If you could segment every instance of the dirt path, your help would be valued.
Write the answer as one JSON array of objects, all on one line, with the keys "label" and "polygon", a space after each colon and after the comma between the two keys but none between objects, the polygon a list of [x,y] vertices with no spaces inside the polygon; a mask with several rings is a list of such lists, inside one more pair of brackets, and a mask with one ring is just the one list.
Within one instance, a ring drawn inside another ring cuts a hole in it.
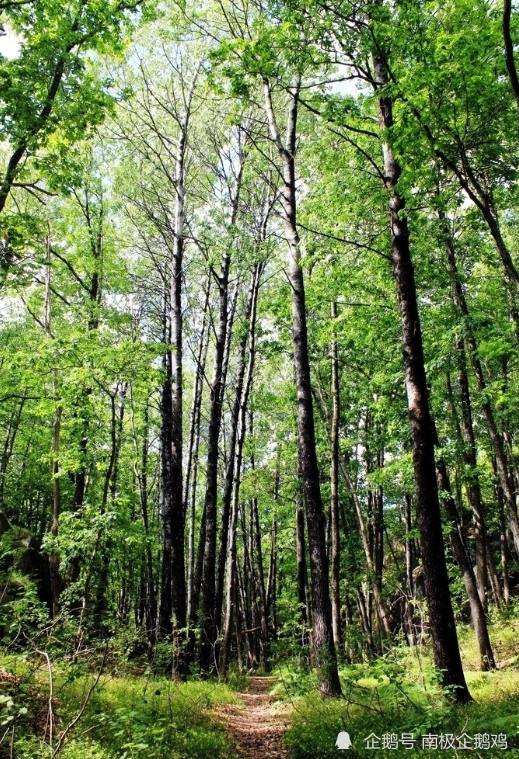
[{"label": "dirt path", "polygon": [[229,733],[235,745],[236,755],[245,759],[287,759],[287,753],[283,747],[282,737],[288,728],[289,706],[277,700],[267,692],[275,685],[276,678],[268,677],[250,677],[248,691],[238,694],[242,703],[234,705],[225,705],[218,708],[218,715],[220,720]]}]

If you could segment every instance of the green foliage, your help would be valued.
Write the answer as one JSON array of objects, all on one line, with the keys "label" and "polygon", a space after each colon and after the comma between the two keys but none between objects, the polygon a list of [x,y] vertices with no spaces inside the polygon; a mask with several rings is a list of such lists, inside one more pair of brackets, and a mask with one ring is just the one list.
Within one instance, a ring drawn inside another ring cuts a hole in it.
[{"label": "green foliage", "polygon": [[26,714],[28,710],[26,706],[17,706],[11,696],[6,694],[0,694],[0,725],[3,727],[9,727],[21,716]]},{"label": "green foliage", "polygon": [[[61,756],[67,759],[81,759],[88,756],[97,759],[117,759],[149,756],[151,750],[157,759],[204,759],[208,756],[223,759],[229,756],[229,745],[223,730],[216,722],[210,712],[212,705],[235,702],[235,695],[223,684],[195,682],[179,684],[163,679],[144,679],[103,676],[93,692],[77,729],[73,730],[65,742]],[[13,693],[1,694],[2,680],[0,675],[0,720],[3,726],[15,726],[13,744],[16,755],[24,759],[31,759],[46,751],[45,720],[43,711],[48,683],[46,667],[42,666],[35,675],[25,672],[23,688],[19,677],[14,686],[8,686]],[[53,671],[53,684],[58,706],[54,712],[56,736],[69,725],[82,708],[92,683],[93,675],[85,674],[85,667],[77,664],[54,666]],[[10,659],[9,663],[16,666],[17,660]],[[34,697],[37,688],[39,695]]]},{"label": "green foliage", "polygon": [[[296,406],[291,349],[290,289],[286,276],[286,250],[278,210],[284,182],[265,121],[263,85],[268,78],[278,123],[285,124],[288,86],[302,76],[295,163],[301,262],[304,270],[318,463],[324,504],[330,500],[330,343],[338,343],[340,391],[340,592],[345,640],[341,655],[354,663],[342,669],[346,701],[327,704],[309,698],[288,739],[295,758],[335,751],[329,737],[351,720],[355,742],[365,728],[425,731],[463,724],[465,711],[447,712],[428,658],[417,663],[402,652],[366,663],[388,647],[377,626],[372,590],[378,581],[398,642],[404,628],[397,600],[406,592],[405,548],[411,544],[417,561],[417,528],[405,525],[403,503],[415,491],[397,305],[390,263],[390,235],[377,108],[380,95],[394,96],[394,124],[385,136],[402,164],[398,190],[406,201],[432,410],[463,523],[471,560],[475,552],[467,487],[477,474],[482,490],[491,555],[501,571],[501,507],[484,409],[490,403],[515,478],[518,470],[519,382],[516,288],[503,278],[503,267],[485,218],[458,178],[481,185],[514,261],[517,256],[518,209],[516,116],[502,51],[500,12],[483,1],[369,3],[370,29],[348,3],[328,7],[312,2],[161,4],[151,26],[142,25],[131,49],[126,48],[129,35],[151,6],[110,0],[43,0],[5,5],[1,11],[22,45],[17,58],[0,58],[0,155],[5,165],[18,146],[24,152],[2,220],[0,263],[4,296],[0,306],[0,507],[30,534],[42,562],[57,556],[62,587],[60,626],[44,644],[52,656],[71,656],[80,637],[89,646],[100,636],[111,638],[118,675],[142,666],[145,678],[169,670],[173,656],[169,641],[156,641],[151,596],[160,596],[162,545],[160,464],[162,361],[168,341],[171,254],[178,236],[174,209],[182,191],[186,203],[182,276],[184,369],[183,456],[188,456],[190,408],[207,289],[209,336],[203,386],[197,476],[187,509],[193,540],[184,546],[194,565],[202,528],[210,373],[219,305],[219,266],[223,255],[231,255],[231,301],[237,295],[226,383],[222,390],[223,421],[218,468],[218,508],[228,459],[237,366],[236,347],[249,330],[243,311],[251,266],[265,259],[256,333],[256,355],[240,482],[237,558],[251,629],[263,600],[253,584],[261,548],[265,586],[271,552],[270,656],[279,668],[278,695],[293,699],[311,693],[316,681],[297,596],[294,510],[300,493],[295,426]],[[147,756],[155,745],[162,756],[226,755],[225,738],[207,719],[209,685],[145,685],[123,678],[102,684],[85,714],[86,736],[72,735],[63,756]],[[49,620],[44,567],[36,580],[14,566],[22,552],[12,535],[2,537],[2,584],[14,596],[0,606],[0,627],[5,640],[28,646]],[[512,680],[472,677],[473,692],[490,699],[489,682],[497,683],[499,710],[495,723],[481,710],[482,729],[514,731]],[[465,342],[478,462],[469,468],[460,428],[459,356]],[[89,679],[84,667],[60,673],[59,729],[78,708]],[[384,551],[380,578],[368,568],[358,526],[360,514],[373,546],[377,523],[372,502],[382,500],[380,535]],[[455,308],[440,211],[451,230],[469,316]],[[387,52],[392,81],[383,90],[370,87],[373,43]],[[468,617],[460,571],[448,554],[451,591],[459,620]],[[487,384],[482,393],[470,367],[470,339],[473,334]],[[181,130],[188,120],[183,188],[174,173]],[[17,745],[21,757],[38,755],[41,745],[23,733]],[[477,667],[473,630],[464,633],[466,668]],[[355,607],[361,596],[369,607],[373,645]],[[259,546],[251,532],[251,502],[258,504]],[[491,638],[500,656],[506,634],[491,627]],[[59,529],[51,533],[51,513],[59,493]],[[53,428],[60,409],[59,454],[53,446]],[[426,621],[425,602],[415,599],[413,614]],[[243,686],[243,674],[232,670],[230,683]],[[21,717],[16,699],[3,708]],[[86,485],[81,503],[76,502],[80,480]],[[516,556],[509,558],[510,575],[517,570]],[[192,86],[192,112],[184,112]]]},{"label": "green foliage", "polygon": [[285,657],[283,664],[279,666],[274,670],[279,680],[277,684],[273,687],[272,693],[281,699],[286,699],[290,700],[308,694],[317,688],[317,674],[309,668],[308,661],[298,661],[294,659],[290,660]]},{"label": "green foliage", "polygon": [[[469,685],[476,703],[462,707],[454,707],[443,699],[428,661],[409,651],[395,649],[390,655],[367,666],[346,667],[340,672],[345,698],[325,701],[310,693],[296,701],[290,729],[286,736],[286,743],[291,759],[309,759],[316,756],[325,758],[336,756],[335,742],[339,731],[349,732],[352,743],[351,751],[353,756],[369,756],[372,752],[366,748],[365,740],[373,733],[380,738],[387,733],[397,734],[399,741],[402,733],[413,733],[419,755],[449,757],[454,749],[422,749],[423,735],[502,734],[507,735],[508,755],[519,754],[519,734],[517,684],[519,676],[517,669],[495,673],[469,673]],[[408,750],[399,744],[397,749],[378,749],[377,754],[385,757],[407,755]],[[502,756],[500,748],[485,749],[484,756]]]},{"label": "green foliage", "polygon": [[0,580],[0,594],[2,598],[0,605],[0,636],[4,643],[18,641],[22,643],[43,625],[45,624],[48,618],[48,610],[39,598],[35,582],[22,573],[13,571],[3,575],[4,580]]}]

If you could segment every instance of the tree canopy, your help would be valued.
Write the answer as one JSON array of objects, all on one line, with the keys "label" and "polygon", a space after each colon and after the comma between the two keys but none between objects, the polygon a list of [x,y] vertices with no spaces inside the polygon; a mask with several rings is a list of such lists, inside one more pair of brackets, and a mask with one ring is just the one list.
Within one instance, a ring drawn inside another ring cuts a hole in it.
[{"label": "tree canopy", "polygon": [[[341,695],[340,664],[375,660],[400,642],[410,647],[425,641],[441,684],[457,702],[470,702],[455,625],[472,625],[482,671],[497,667],[488,616],[513,607],[519,567],[519,460],[518,85],[515,61],[519,24],[516,8],[483,0],[334,2],[163,2],[107,0],[0,0],[0,30],[18,43],[17,53],[0,56],[0,299],[0,538],[1,570],[0,631],[7,642],[53,620],[67,620],[75,653],[92,640],[124,638],[134,655],[165,656],[172,676],[226,674],[234,668],[268,671],[279,658],[302,656],[317,673],[322,694]],[[27,541],[14,541],[17,528],[26,531]]]}]

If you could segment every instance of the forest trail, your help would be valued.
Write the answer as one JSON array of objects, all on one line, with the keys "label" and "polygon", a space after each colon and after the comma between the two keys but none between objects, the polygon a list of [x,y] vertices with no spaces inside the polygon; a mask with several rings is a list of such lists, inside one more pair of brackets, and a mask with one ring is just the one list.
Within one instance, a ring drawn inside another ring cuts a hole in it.
[{"label": "forest trail", "polygon": [[249,678],[247,691],[239,694],[240,704],[222,705],[217,712],[220,721],[229,733],[235,747],[236,757],[247,759],[286,759],[287,753],[284,748],[282,738],[288,727],[289,705],[279,701],[268,692],[276,682],[276,677],[258,677]]}]

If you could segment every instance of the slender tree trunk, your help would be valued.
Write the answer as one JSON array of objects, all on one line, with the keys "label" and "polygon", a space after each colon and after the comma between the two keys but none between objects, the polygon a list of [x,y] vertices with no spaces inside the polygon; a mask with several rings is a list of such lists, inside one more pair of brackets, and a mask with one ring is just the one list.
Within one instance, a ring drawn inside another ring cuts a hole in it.
[{"label": "slender tree trunk", "polygon": [[240,505],[238,512],[241,534],[241,542],[243,553],[243,564],[237,563],[237,573],[238,587],[240,592],[241,606],[241,611],[244,622],[244,628],[243,633],[246,645],[248,665],[249,669],[254,669],[256,665],[254,648],[252,635],[253,631],[252,614],[252,595],[251,580],[253,572],[251,562],[249,535],[247,527],[247,516],[243,505]]},{"label": "slender tree trunk", "polygon": [[372,632],[372,627],[370,615],[366,603],[366,597],[361,588],[357,586],[356,591],[356,595],[357,607],[362,630],[364,634],[362,648],[370,657],[375,650]]},{"label": "slender tree trunk", "polygon": [[285,145],[281,139],[273,107],[269,82],[264,80],[264,89],[266,112],[271,136],[281,159],[284,183],[282,191],[282,215],[289,252],[289,279],[291,288],[292,328],[298,402],[298,445],[306,508],[310,556],[313,628],[313,637],[321,690],[325,695],[341,695],[341,688],[338,674],[336,651],[333,638],[328,562],[325,534],[325,520],[321,495],[315,441],[315,434],[308,347],[304,279],[300,261],[299,238],[296,223],[296,185],[295,166],[296,132],[300,81],[290,93],[290,100]]},{"label": "slender tree trunk", "polygon": [[[238,594],[238,604],[239,616],[242,622],[242,629],[241,633],[245,646],[245,650],[247,658],[247,668],[251,670],[255,669],[257,662],[255,661],[252,637],[252,625],[250,613],[250,607],[245,578],[246,568],[245,564],[246,560],[244,556],[244,564],[243,571],[238,560],[236,566],[236,583]],[[243,541],[245,546],[245,536],[243,536]]]},{"label": "slender tree trunk", "polygon": [[308,634],[307,629],[310,625],[307,604],[307,586],[308,582],[307,575],[306,550],[304,515],[301,490],[298,488],[296,494],[295,508],[296,514],[296,555],[298,604],[302,627],[302,645],[308,645]]},{"label": "slender tree trunk", "polygon": [[[170,491],[167,514],[171,544],[170,549],[171,597],[172,629],[176,636],[176,645],[183,645],[184,637],[176,632],[186,627],[186,592],[184,542],[185,536],[185,514],[183,506],[183,474],[182,470],[183,448],[183,330],[182,301],[182,282],[184,243],[184,165],[187,137],[188,117],[182,127],[177,151],[176,184],[175,235],[172,259],[170,305],[170,321],[172,341],[174,346],[171,356],[173,384],[170,389],[172,396],[171,457],[168,487]],[[181,655],[174,662],[174,671],[180,674],[185,674]]]},{"label": "slender tree trunk", "polygon": [[[202,607],[200,657],[200,665],[202,670],[208,671],[213,664],[217,666],[217,653],[215,649],[221,620],[221,610],[222,600],[219,575],[216,568],[217,556],[216,548],[217,528],[217,483],[219,451],[218,447],[222,417],[223,394],[230,355],[231,333],[237,302],[239,283],[236,287],[234,298],[229,298],[230,253],[226,252],[223,257],[220,277],[215,274],[219,290],[219,320],[216,338],[214,372],[211,386],[208,441],[206,490],[204,503],[205,525],[202,588]],[[234,177],[235,184],[234,195],[231,200],[231,211],[230,228],[234,227],[238,214],[245,156],[240,144],[239,165]],[[218,604],[219,620],[215,616],[215,589],[219,592]],[[229,512],[224,520],[226,529],[228,529]]]},{"label": "slender tree trunk", "polygon": [[451,493],[449,478],[445,464],[441,457],[437,458],[437,471],[439,486],[443,494],[443,502],[450,521],[454,529],[451,534],[451,542],[454,555],[461,570],[471,612],[472,621],[474,628],[480,656],[480,670],[485,671],[495,669],[495,663],[494,656],[490,641],[486,619],[485,610],[479,594],[476,579],[459,520],[457,508]]},{"label": "slender tree trunk", "polygon": [[514,47],[511,31],[512,0],[503,0],[503,6],[502,27],[505,51],[506,65],[512,90],[516,103],[518,123],[519,128],[519,79],[515,62]]},{"label": "slender tree trunk", "polygon": [[270,533],[271,535],[271,546],[269,562],[269,569],[267,583],[267,614],[270,621],[272,638],[276,641],[278,632],[277,617],[277,515],[276,502],[275,500]]},{"label": "slender tree trunk", "polygon": [[221,274],[218,278],[220,297],[219,322],[215,351],[214,373],[211,385],[210,398],[209,428],[207,446],[207,480],[204,507],[205,515],[205,532],[203,562],[202,593],[202,606],[200,660],[201,669],[207,672],[214,663],[214,648],[215,642],[214,597],[216,573],[217,487],[218,465],[218,446],[222,414],[223,388],[223,379],[222,375],[228,323],[228,289],[230,262],[230,256],[226,253],[223,258]]},{"label": "slender tree trunk", "polygon": [[405,553],[406,575],[406,585],[409,598],[414,598],[414,578],[413,574],[415,566],[413,552],[413,541],[411,537],[412,525],[412,501],[410,493],[406,493],[404,497],[405,511],[405,530],[406,536]]},{"label": "slender tree trunk", "polygon": [[[60,572],[60,557],[57,544],[59,532],[59,521],[61,509],[61,487],[59,467],[60,444],[62,416],[62,403],[58,401],[55,409],[52,433],[51,450],[52,461],[51,466],[53,494],[51,518],[51,533],[54,544],[49,556],[51,616],[54,620],[58,616],[60,608],[60,598],[62,582]],[[45,275],[45,293],[43,322],[47,338],[52,341],[53,337],[51,325],[51,289],[52,267],[50,242],[47,238],[47,253]],[[53,369],[53,385],[54,395],[58,395],[58,371]]]},{"label": "slender tree trunk", "polygon": [[[59,403],[55,412],[52,437],[52,469],[53,491],[52,511],[51,520],[51,536],[56,544],[59,532],[59,520],[61,509],[61,492],[59,468],[59,457],[62,411],[62,407]],[[59,568],[60,560],[57,545],[54,545],[52,550],[49,555],[50,582],[51,598],[51,615],[54,620],[58,616],[60,607],[61,579]]]},{"label": "slender tree trunk", "polygon": [[[501,566],[503,586],[503,599],[505,604],[509,606],[511,594],[509,570],[510,554],[507,537],[506,524],[503,506],[503,499],[501,498],[498,503],[499,507],[500,527],[500,540]],[[499,589],[499,583],[496,575],[494,582]]]},{"label": "slender tree trunk", "polygon": [[[459,339],[456,344],[458,371],[458,381],[461,398],[461,422],[458,426],[463,445],[462,455],[465,466],[464,475],[467,497],[472,510],[476,556],[476,577],[478,585],[478,590],[483,605],[486,609],[486,590],[488,577],[487,566],[487,537],[480,483],[477,468],[477,450],[473,426],[469,379],[467,374],[465,348],[463,340]],[[466,304],[457,271],[454,246],[445,214],[440,209],[439,216],[448,258],[448,266],[453,282],[454,300],[462,316],[466,310]],[[448,377],[448,392],[454,412],[454,404],[452,391]]]},{"label": "slender tree trunk", "polygon": [[202,323],[198,343],[198,350],[195,359],[196,370],[193,391],[190,419],[189,438],[184,486],[184,512],[186,516],[189,508],[190,495],[194,468],[197,460],[197,445],[199,441],[199,433],[203,386],[207,353],[209,340],[209,304],[211,284],[211,277],[209,277],[205,291],[204,305],[202,311]]},{"label": "slender tree trunk", "polygon": [[[160,411],[160,513],[162,524],[162,562],[159,603],[157,633],[159,638],[164,638],[172,634],[171,557],[171,531],[172,521],[170,516],[174,495],[170,485],[172,478],[172,456],[173,446],[171,438],[171,434],[173,427],[172,417],[173,413],[172,404],[172,376],[171,351],[167,351],[163,361],[163,368],[166,376],[161,389]],[[170,343],[170,331],[168,325],[165,330],[166,336],[163,343]]]},{"label": "slender tree trunk", "polygon": [[414,581],[414,571],[415,567],[414,556],[414,544],[411,536],[412,526],[412,501],[410,493],[406,493],[404,497],[405,541],[405,565],[406,587],[406,613],[407,634],[409,645],[414,645],[416,641],[415,628],[413,617],[413,604],[415,592]]},{"label": "slender tree trunk", "polygon": [[148,502],[148,469],[149,447],[149,400],[147,400],[144,410],[144,426],[141,450],[141,471],[138,477],[141,509],[145,541],[145,582],[146,596],[144,622],[152,645],[155,641],[156,629],[157,604],[151,539],[150,532]]},{"label": "slender tree trunk", "polygon": [[195,597],[195,587],[199,589],[201,577],[201,565],[197,574],[196,567],[195,536],[196,526],[196,492],[198,469],[198,455],[200,440],[200,427],[205,370],[209,338],[208,314],[209,304],[210,282],[208,282],[205,301],[202,326],[196,363],[196,369],[191,416],[190,433],[184,497],[184,512],[188,517],[189,528],[188,539],[187,586],[187,619],[190,629],[195,625],[198,603],[198,589]]},{"label": "slender tree trunk", "polygon": [[487,541],[487,554],[486,558],[488,574],[492,596],[493,599],[498,609],[502,606],[503,600],[503,596],[491,548],[489,541]]},{"label": "slender tree trunk", "polygon": [[[198,544],[196,554],[196,559],[194,567],[192,596],[191,615],[189,621],[190,633],[196,628],[198,617],[202,581],[206,528],[206,510],[204,505],[201,517]],[[190,655],[193,653],[195,640],[194,637],[191,637],[191,648]]]},{"label": "slender tree trunk", "polygon": [[[464,321],[467,349],[481,397],[481,407],[485,417],[494,455],[499,479],[505,500],[507,513],[514,538],[514,545],[519,555],[519,522],[517,514],[514,488],[510,478],[502,435],[499,431],[495,416],[487,394],[487,387],[482,365],[478,355],[478,347],[475,335],[471,326],[468,306],[463,291],[457,267],[455,251],[451,236],[445,233],[444,225],[444,237],[447,253],[448,266],[453,284],[453,297],[460,314]],[[466,432],[468,443],[467,451],[472,461],[475,453],[471,440],[474,440],[472,424],[467,420]],[[484,534],[484,523],[481,508],[481,502],[475,506],[479,514],[476,518],[480,527],[480,533]],[[466,378],[460,376],[460,388],[462,382],[466,384]],[[468,393],[468,383],[464,390]],[[468,413],[470,406],[464,414]],[[471,495],[476,495],[474,490]],[[465,400],[466,404],[469,396]]]},{"label": "slender tree trunk", "polygon": [[[79,204],[86,224],[90,245],[91,262],[93,269],[89,283],[85,282],[83,286],[88,298],[88,313],[87,330],[90,334],[99,328],[99,310],[102,294],[102,276],[104,245],[104,213],[102,196],[100,200],[101,205],[97,213],[92,207],[90,188],[86,185],[82,196],[76,193],[76,198]],[[83,509],[86,495],[90,428],[89,410],[90,406],[89,400],[94,390],[90,384],[80,393],[78,414],[81,420],[81,437],[79,443],[79,468],[73,474],[74,489],[72,509],[76,514],[80,515]],[[79,556],[72,558],[68,579],[70,583],[76,582],[79,577],[84,557]],[[75,278],[84,281],[76,274]]]},{"label": "slender tree trunk", "polygon": [[[259,263],[255,268],[246,311],[249,324],[248,337],[240,355],[240,362],[238,374],[239,396],[237,391],[232,419],[236,427],[236,438],[232,450],[235,461],[232,471],[232,505],[227,536],[227,547],[225,567],[226,582],[225,615],[223,630],[223,641],[220,656],[220,673],[225,676],[229,664],[231,645],[232,624],[235,614],[232,606],[237,573],[236,558],[236,536],[243,455],[247,423],[246,424],[249,399],[252,386],[256,351],[255,338],[258,293],[263,265]],[[262,577],[261,581],[263,614],[265,627],[264,633],[266,643],[267,631],[266,596]],[[248,343],[248,362],[245,361],[245,353]],[[245,364],[247,364],[245,377]]]},{"label": "slender tree trunk", "polygon": [[247,364],[247,346],[251,335],[250,330],[255,313],[262,267],[257,264],[252,275],[244,317],[249,326],[248,330],[242,337],[238,350],[238,365],[236,374],[235,395],[233,406],[231,410],[230,429],[227,454],[227,463],[224,488],[222,499],[222,509],[220,539],[214,603],[214,614],[215,626],[217,633],[221,626],[224,580],[226,560],[228,552],[229,521],[232,497],[235,480],[235,466],[237,466],[236,445],[238,434],[239,418]]},{"label": "slender tree trunk", "polygon": [[253,546],[256,558],[256,564],[255,582],[257,605],[257,620],[256,624],[260,627],[260,635],[258,636],[260,653],[260,665],[265,672],[270,668],[269,657],[268,624],[263,554],[258,504],[257,498],[253,499],[251,518],[252,522]]},{"label": "slender tree trunk", "polygon": [[[372,512],[371,516],[372,524],[372,549],[374,572],[374,586],[376,590],[376,597],[382,600],[382,589],[384,558],[384,526],[383,503],[383,491],[380,485],[374,491],[370,491]],[[389,623],[388,615],[381,616],[380,609],[380,600],[377,605],[378,628],[384,637],[388,637],[391,633],[391,629]],[[376,468],[380,470],[383,466],[383,451],[377,451],[376,458]]]},{"label": "slender tree trunk", "polygon": [[10,419],[7,431],[3,449],[0,459],[0,510],[2,510],[4,503],[4,498],[7,470],[13,453],[14,445],[18,431],[19,431],[22,414],[26,402],[23,398],[18,405],[14,414]]},{"label": "slender tree trunk", "polygon": [[[397,290],[397,297],[401,323],[403,352],[417,502],[417,515],[426,595],[428,606],[435,664],[441,674],[443,685],[449,687],[456,702],[467,702],[472,700],[465,681],[458,643],[446,565],[434,457],[434,441],[423,352],[422,335],[417,303],[416,287],[409,243],[409,230],[404,213],[405,201],[396,188],[402,170],[388,142],[387,132],[393,127],[393,103],[391,97],[381,95],[378,99],[380,127],[382,131],[385,185],[388,193],[392,256],[392,268]],[[384,56],[377,50],[372,59],[377,89],[388,85],[389,79]]]},{"label": "slender tree trunk", "polygon": [[[339,440],[340,406],[339,367],[337,341],[334,326],[333,328],[331,347],[331,370],[332,412],[331,435],[331,456],[330,479],[331,492],[330,513],[331,547],[331,583],[332,623],[334,642],[338,652],[341,646],[340,603],[340,536],[339,513]],[[337,307],[335,301],[331,305],[331,313],[332,325],[337,316]]]},{"label": "slender tree trunk", "polygon": [[[115,484],[113,478],[116,471],[116,462],[118,454],[117,418],[116,399],[120,387],[118,382],[114,393],[110,393],[111,418],[110,429],[110,456],[104,479],[103,489],[99,511],[101,516],[105,514],[108,502],[108,498],[111,490],[113,496],[115,492]],[[82,636],[82,624],[85,619],[89,605],[92,580],[96,573],[101,576],[106,566],[106,546],[101,557],[101,570],[98,566],[98,559],[103,547],[102,542],[105,526],[101,524],[97,532],[87,569],[83,589],[83,593],[77,638],[78,644]],[[101,593],[105,592],[106,581],[102,581],[100,576],[98,584],[102,588]],[[99,596],[96,604],[99,605]]]},{"label": "slender tree trunk", "polygon": [[[229,525],[227,561],[226,562],[226,584],[225,613],[223,627],[223,639],[220,654],[220,675],[225,678],[228,668],[230,659],[232,631],[232,625],[236,618],[237,612],[233,603],[236,596],[237,570],[236,561],[236,535],[239,501],[235,496],[233,500]],[[237,474],[241,477],[241,471]]]},{"label": "slender tree trunk", "polygon": [[[105,477],[105,483],[101,508],[101,513],[105,513],[109,497],[112,504],[115,505],[119,470],[119,460],[122,438],[126,394],[128,385],[124,384],[111,398],[112,413],[111,426],[111,453],[109,465]],[[101,634],[107,603],[107,595],[110,563],[113,546],[113,541],[108,530],[105,544],[100,551],[101,559],[98,571],[98,583],[94,609],[94,626],[97,632]],[[119,408],[115,407],[117,395],[119,395]],[[101,536],[98,541],[101,545]]]},{"label": "slender tree trunk", "polygon": [[460,388],[462,413],[461,418],[462,439],[464,444],[463,457],[466,467],[465,475],[467,496],[472,511],[473,519],[476,560],[476,578],[481,602],[486,608],[486,589],[488,577],[487,568],[487,535],[481,490],[477,467],[477,450],[473,426],[471,401],[464,346],[463,341],[459,340],[457,346],[458,368],[458,383]]},{"label": "slender tree trunk", "polygon": [[353,503],[357,522],[365,555],[367,569],[375,600],[377,617],[380,622],[381,630],[386,637],[390,639],[391,633],[391,629],[389,621],[389,611],[385,602],[381,594],[381,584],[376,579],[376,567],[373,558],[373,552],[370,537],[362,509],[360,501],[354,486],[348,474],[344,461],[340,460],[339,465],[340,472],[344,482],[351,496]]},{"label": "slender tree trunk", "polygon": [[[375,496],[376,510],[379,515],[376,519],[376,526],[368,528],[355,487],[348,474],[344,460],[339,456],[338,465],[338,470],[351,496],[366,561],[366,565],[370,583],[370,590],[365,602],[367,613],[371,614],[372,599],[374,598],[380,634],[385,638],[391,638],[390,613],[382,595],[382,575],[383,549],[381,531],[383,527],[383,519],[380,514],[382,507],[382,490],[378,491]],[[318,392],[318,396],[321,402],[320,407],[323,417],[331,429],[332,424],[331,419],[327,413],[326,405],[322,393]],[[374,498],[371,490],[368,495],[370,501]],[[374,516],[375,511],[372,507],[370,517]]]},{"label": "slender tree trunk", "polygon": [[182,676],[186,673],[185,644],[185,631],[187,623],[187,601],[184,542],[185,538],[185,515],[183,492],[183,386],[183,341],[182,280],[184,251],[185,197],[185,165],[191,104],[197,77],[196,72],[185,100],[185,113],[179,124],[180,129],[176,151],[175,180],[175,211],[170,268],[169,317],[169,328],[173,350],[168,351],[165,382],[163,388],[161,442],[162,467],[163,523],[164,538],[159,630],[162,635],[174,634],[174,648],[172,662],[172,674]]}]

